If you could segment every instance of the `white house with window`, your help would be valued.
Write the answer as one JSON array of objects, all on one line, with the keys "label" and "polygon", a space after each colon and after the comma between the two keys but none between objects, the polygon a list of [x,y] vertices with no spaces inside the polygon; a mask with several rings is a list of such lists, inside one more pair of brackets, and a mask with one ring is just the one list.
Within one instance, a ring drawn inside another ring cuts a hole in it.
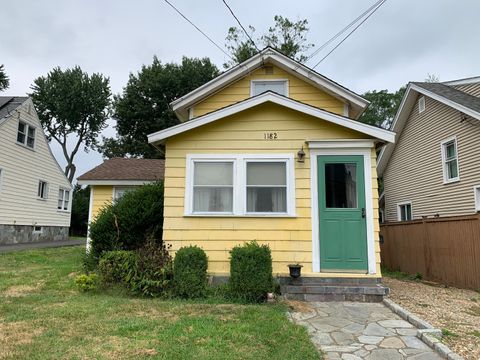
[{"label": "white house with window", "polygon": [[72,187],[53,155],[50,148],[31,100],[27,97],[12,97],[2,96],[0,100],[0,244],[9,244],[29,242],[64,240],[68,238],[68,230],[70,226]]},{"label": "white house with window", "polygon": [[405,221],[435,217],[444,217],[473,214],[480,211],[480,76],[441,83],[421,83],[413,82],[408,85],[405,94],[391,128],[398,134],[396,144],[388,144],[381,151],[378,161],[378,176],[383,178],[384,192],[381,203],[384,207],[382,211],[386,221]]}]

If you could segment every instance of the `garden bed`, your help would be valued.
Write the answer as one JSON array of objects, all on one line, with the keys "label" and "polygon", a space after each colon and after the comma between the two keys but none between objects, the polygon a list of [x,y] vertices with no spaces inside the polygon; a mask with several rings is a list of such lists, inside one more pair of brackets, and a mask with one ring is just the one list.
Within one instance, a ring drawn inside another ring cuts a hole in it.
[{"label": "garden bed", "polygon": [[421,317],[435,327],[441,329],[444,335],[442,341],[454,351],[466,359],[480,359],[480,293],[474,291],[442,286],[438,284],[410,280],[404,276],[396,276],[397,278],[386,276],[383,279],[384,284],[390,288],[389,298],[411,312]]}]

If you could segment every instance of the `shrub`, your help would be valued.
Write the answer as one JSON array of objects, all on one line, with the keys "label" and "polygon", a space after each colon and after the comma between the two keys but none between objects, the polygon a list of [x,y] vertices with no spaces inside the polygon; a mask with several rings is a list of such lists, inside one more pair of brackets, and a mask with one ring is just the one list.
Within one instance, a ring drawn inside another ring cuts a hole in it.
[{"label": "shrub", "polygon": [[99,259],[103,252],[115,250],[135,250],[141,248],[145,243],[146,238],[150,234],[157,239],[161,239],[163,219],[163,185],[160,181],[156,183],[144,185],[133,191],[127,193],[115,203],[105,206],[90,226],[91,250],[93,258]]},{"label": "shrub", "polygon": [[184,298],[192,298],[203,297],[206,295],[207,285],[207,275],[208,259],[204,251],[200,248],[196,246],[187,246],[178,250],[174,258],[173,269],[174,291],[177,296]]},{"label": "shrub", "polygon": [[148,237],[145,245],[136,251],[137,263],[136,270],[128,272],[126,280],[130,288],[134,293],[152,297],[161,295],[167,290],[172,278],[172,260],[167,248],[160,240],[156,240],[153,235]]},{"label": "shrub", "polygon": [[137,267],[137,257],[134,252],[130,251],[118,250],[120,251],[111,251],[103,254],[98,264],[98,272],[102,283],[107,284],[124,283],[129,281],[130,279],[129,275],[136,271]]},{"label": "shrub", "polygon": [[95,290],[97,287],[97,282],[98,276],[94,273],[88,274],[90,275],[84,274],[80,275],[75,278],[75,283],[79,289],[81,291],[85,292]]},{"label": "shrub", "polygon": [[272,291],[273,287],[272,266],[272,261],[270,249],[267,245],[259,245],[254,241],[241,246],[234,247],[231,252],[229,288],[230,295],[236,298],[250,302],[257,302],[264,301],[268,292]]}]

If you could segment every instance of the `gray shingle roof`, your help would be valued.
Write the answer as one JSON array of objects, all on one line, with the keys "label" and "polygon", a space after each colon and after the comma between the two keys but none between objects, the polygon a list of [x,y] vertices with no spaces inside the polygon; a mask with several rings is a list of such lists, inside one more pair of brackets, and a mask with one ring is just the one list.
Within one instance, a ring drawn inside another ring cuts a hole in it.
[{"label": "gray shingle roof", "polygon": [[416,82],[412,83],[426,90],[436,94],[479,113],[480,113],[480,98],[466,93],[441,83],[434,83]]},{"label": "gray shingle roof", "polygon": [[27,97],[20,97],[4,96],[0,96],[0,120],[7,116],[9,116],[13,110],[14,110],[22,104],[29,98]]},{"label": "gray shingle roof", "polygon": [[151,181],[162,180],[164,177],[165,165],[165,160],[161,159],[147,159],[125,158],[110,158],[91,170],[80,176],[79,176],[77,180],[85,181],[92,180],[140,180]]}]

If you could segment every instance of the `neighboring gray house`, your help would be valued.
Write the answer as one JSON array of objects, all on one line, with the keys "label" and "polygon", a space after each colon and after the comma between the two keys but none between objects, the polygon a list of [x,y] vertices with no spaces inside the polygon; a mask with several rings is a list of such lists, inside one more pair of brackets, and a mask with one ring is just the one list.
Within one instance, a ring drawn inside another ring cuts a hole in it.
[{"label": "neighboring gray house", "polygon": [[71,210],[72,186],[59,166],[52,153],[33,105],[31,99],[27,97],[12,97],[0,96],[0,244],[8,244],[28,242],[64,240],[68,237],[68,231],[70,224]]},{"label": "neighboring gray house", "polygon": [[402,221],[427,217],[441,217],[472,214],[480,210],[480,77],[471,78],[441,83],[427,83],[413,82],[409,84],[393,123],[392,130],[398,134],[396,144],[389,144],[381,151],[378,161],[378,176],[384,179],[384,193],[381,199],[381,213],[385,221]]}]

